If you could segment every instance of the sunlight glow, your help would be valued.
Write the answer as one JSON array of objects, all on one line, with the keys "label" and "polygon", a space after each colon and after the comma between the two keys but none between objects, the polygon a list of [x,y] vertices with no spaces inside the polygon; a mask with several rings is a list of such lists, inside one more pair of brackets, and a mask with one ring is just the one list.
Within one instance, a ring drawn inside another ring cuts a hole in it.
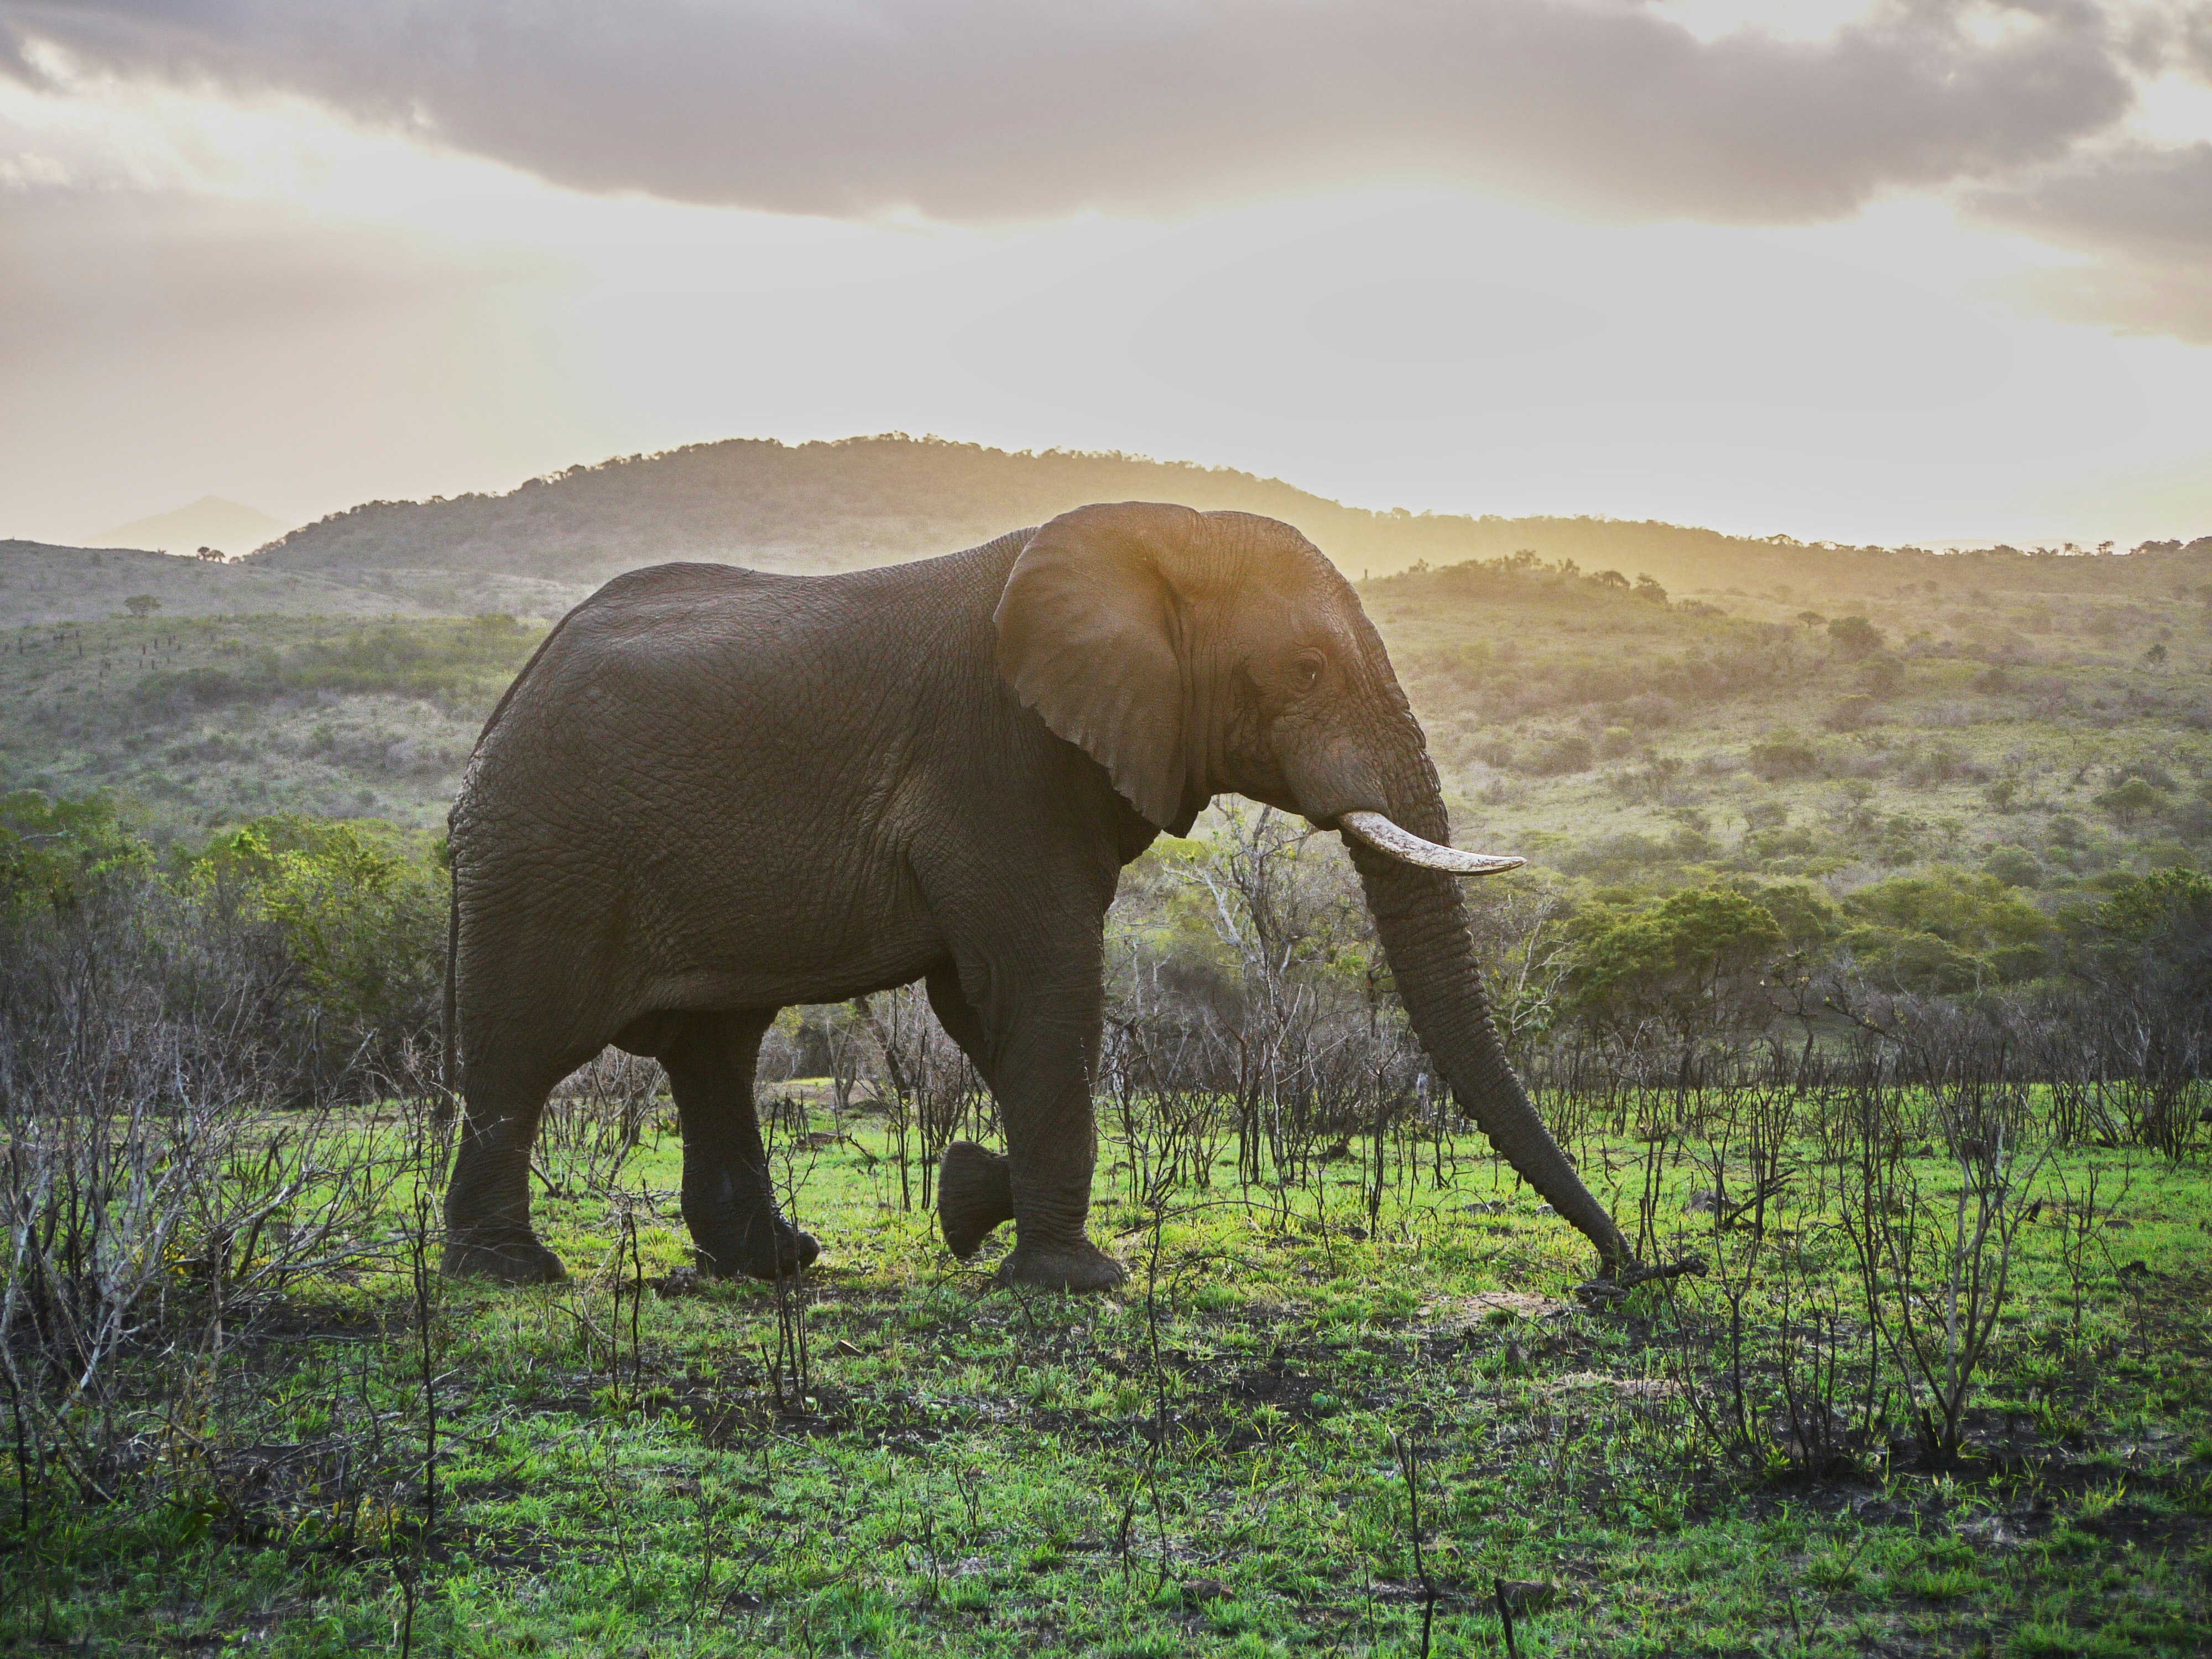
[{"label": "sunlight glow", "polygon": [[[732,435],[824,436],[901,428],[1018,447],[1112,447],[1250,469],[1364,505],[1457,511],[1598,513],[1846,539],[2164,536],[2212,524],[2202,349],[2050,319],[2033,310],[2034,283],[2083,263],[2025,237],[1964,224],[1941,197],[1891,200],[1846,222],[1796,228],[1595,224],[1452,188],[1373,187],[1261,201],[1160,221],[1087,215],[1012,229],[836,222],[575,193],[499,165],[349,125],[296,98],[242,100],[72,74],[53,63],[58,92],[0,79],[0,204],[29,245],[6,292],[26,345],[7,365],[0,532],[65,539],[214,490],[298,520],[368,497],[498,489],[567,463]],[[101,255],[102,327],[85,331],[65,256],[73,237],[114,251],[148,234],[177,240],[136,281]],[[2160,82],[2142,121],[2165,137],[2202,125],[2203,91]],[[1773,24],[1764,8],[1674,3],[1703,28]],[[1831,29],[1850,7],[1793,10],[1792,27]]]}]

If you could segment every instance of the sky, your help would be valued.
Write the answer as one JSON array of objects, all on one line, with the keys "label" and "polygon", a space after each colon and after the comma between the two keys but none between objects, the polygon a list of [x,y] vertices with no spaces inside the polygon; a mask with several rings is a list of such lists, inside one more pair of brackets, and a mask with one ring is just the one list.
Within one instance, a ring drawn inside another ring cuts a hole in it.
[{"label": "sky", "polygon": [[501,489],[562,465],[727,437],[929,433],[1010,448],[1111,449],[1247,469],[1360,505],[1455,512],[1596,514],[1850,542],[2136,541],[2212,534],[2212,0],[0,0],[0,534],[68,543],[213,493],[299,523],[361,501]]}]

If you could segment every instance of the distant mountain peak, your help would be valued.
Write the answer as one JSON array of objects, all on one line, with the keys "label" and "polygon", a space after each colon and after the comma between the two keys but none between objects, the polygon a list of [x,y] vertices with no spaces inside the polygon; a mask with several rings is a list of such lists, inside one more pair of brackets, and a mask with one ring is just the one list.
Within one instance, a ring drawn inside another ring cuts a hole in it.
[{"label": "distant mountain peak", "polygon": [[183,507],[131,521],[101,533],[95,544],[189,554],[205,545],[232,555],[243,555],[283,534],[289,526],[254,507],[209,495]]}]

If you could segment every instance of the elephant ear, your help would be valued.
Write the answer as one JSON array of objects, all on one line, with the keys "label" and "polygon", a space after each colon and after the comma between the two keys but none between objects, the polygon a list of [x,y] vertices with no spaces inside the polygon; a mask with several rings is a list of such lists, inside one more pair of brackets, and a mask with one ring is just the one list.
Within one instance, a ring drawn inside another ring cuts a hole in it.
[{"label": "elephant ear", "polygon": [[995,614],[999,665],[1024,704],[1035,709],[1056,735],[1083,748],[1106,769],[1115,787],[1149,822],[1164,828],[1187,825],[1191,766],[1186,740],[1186,677],[1177,643],[1182,631],[1181,611],[1201,518],[1189,508],[1146,502],[1085,507],[1056,518],[1036,532],[1014,564]]}]

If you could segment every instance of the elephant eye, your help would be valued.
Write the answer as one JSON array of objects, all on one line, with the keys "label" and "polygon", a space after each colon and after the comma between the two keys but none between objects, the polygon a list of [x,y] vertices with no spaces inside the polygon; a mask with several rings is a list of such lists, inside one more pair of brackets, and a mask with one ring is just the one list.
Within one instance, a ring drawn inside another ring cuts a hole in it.
[{"label": "elephant eye", "polygon": [[1309,650],[1299,653],[1291,664],[1291,680],[1293,690],[1300,694],[1310,691],[1320,681],[1325,668],[1325,660],[1319,652]]}]

